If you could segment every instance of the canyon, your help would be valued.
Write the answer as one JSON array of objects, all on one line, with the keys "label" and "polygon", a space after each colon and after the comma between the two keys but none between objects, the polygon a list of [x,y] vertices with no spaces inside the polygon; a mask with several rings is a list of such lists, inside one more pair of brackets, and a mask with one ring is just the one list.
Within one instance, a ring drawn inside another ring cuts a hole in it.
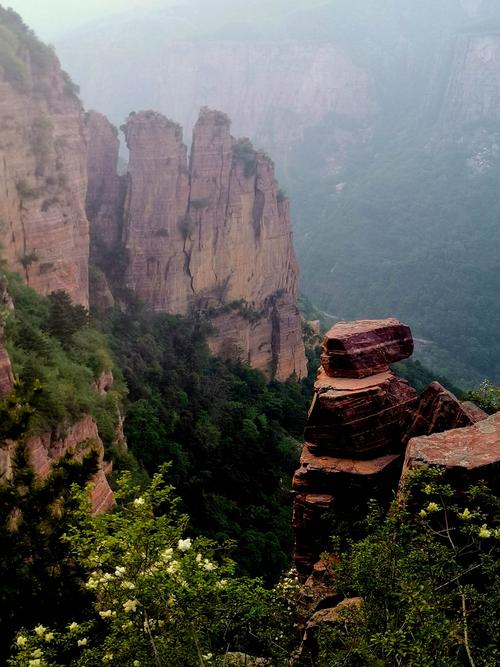
[{"label": "canyon", "polygon": [[[344,319],[398,315],[409,322],[417,336],[433,342],[416,350],[416,358],[460,387],[473,387],[487,376],[495,383],[500,375],[498,342],[486,324],[485,313],[498,313],[494,247],[498,239],[496,190],[500,174],[499,130],[500,104],[498,5],[489,1],[397,2],[391,0],[367,7],[365,2],[277,3],[270,9],[257,2],[227,8],[221,16],[205,3],[193,0],[168,9],[154,4],[59,38],[56,43],[64,63],[81,83],[84,100],[119,125],[131,108],[154,108],[177,119],[188,133],[196,122],[197,109],[205,105],[227,111],[233,120],[236,133],[248,136],[276,159],[278,177],[292,199],[296,249],[301,266],[301,289],[317,306]],[[128,82],[141,79],[140,93]],[[479,341],[476,347],[465,344],[472,336]],[[466,310],[466,320],[455,314]],[[446,326],[439,324],[445,311]],[[480,288],[483,299],[474,298]]]}]

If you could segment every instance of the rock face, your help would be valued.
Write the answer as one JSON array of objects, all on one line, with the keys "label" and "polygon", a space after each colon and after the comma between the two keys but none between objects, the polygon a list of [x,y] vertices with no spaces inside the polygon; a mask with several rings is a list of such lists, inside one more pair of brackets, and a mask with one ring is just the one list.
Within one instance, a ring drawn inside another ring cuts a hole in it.
[{"label": "rock face", "polygon": [[[253,366],[282,380],[294,374],[302,378],[306,372],[301,322],[296,305],[298,269],[293,249],[289,205],[278,189],[272,163],[265,154],[255,151],[247,140],[236,141],[230,134],[230,121],[225,114],[204,108],[194,129],[189,164],[180,126],[153,111],[131,114],[124,129],[130,156],[122,218],[119,212],[120,206],[108,203],[116,199],[116,179],[103,177],[117,158],[115,141],[102,141],[103,123],[102,118],[90,117],[99,130],[90,136],[92,163],[100,165],[98,183],[90,188],[86,207],[92,224],[92,239],[102,247],[122,233],[117,252],[123,251],[127,259],[123,277],[125,285],[156,311],[178,313],[203,312],[212,319],[216,333],[211,338],[212,351],[223,356],[239,356]],[[118,217],[115,224],[103,223],[99,213],[103,208]]]},{"label": "rock face", "polygon": [[489,483],[494,493],[498,493],[500,489],[500,413],[497,413],[469,427],[454,429],[443,432],[411,439],[408,444],[404,465],[402,479],[408,471],[427,466],[439,466],[444,468],[447,481],[457,488],[472,482],[483,480]]},{"label": "rock face", "polygon": [[85,194],[87,186],[86,151],[82,109],[69,79],[61,70],[57,59],[50,49],[36,40],[13,13],[0,8],[0,26],[5,30],[6,50],[0,69],[0,240],[9,268],[20,273],[28,284],[44,294],[64,288],[76,303],[88,305],[88,274],[89,230],[85,210]]},{"label": "rock face", "polygon": [[104,115],[91,111],[86,114],[85,123],[88,136],[92,138],[88,146],[87,162],[88,184],[86,199],[86,210],[88,217],[93,223],[91,228],[92,240],[91,246],[97,256],[97,260],[109,261],[109,255],[118,247],[121,238],[120,217],[120,208],[123,204],[124,188],[124,179],[120,179],[116,170],[118,160],[119,146],[118,132]]},{"label": "rock face", "polygon": [[8,355],[2,344],[1,335],[0,337],[0,400],[7,394],[9,393],[13,386],[14,380],[10,360]]},{"label": "rock face", "polygon": [[404,438],[404,443],[407,444],[410,439],[417,436],[428,435],[451,429],[469,426],[486,418],[487,414],[472,403],[462,403],[450,392],[437,382],[433,382],[421,395],[413,420]]},{"label": "rock face", "polygon": [[[104,461],[104,447],[93,418],[87,415],[83,417],[63,433],[48,432],[38,436],[29,438],[26,443],[28,458],[36,475],[43,479],[50,473],[53,464],[68,452],[72,452],[77,460],[81,458],[91,451],[97,451],[99,465],[98,470],[94,478],[91,496],[92,506],[94,513],[99,513],[109,510],[114,502],[114,497],[106,476],[111,472],[111,463]],[[17,444],[9,440],[0,444],[0,477],[10,478],[12,474],[12,462]]]}]

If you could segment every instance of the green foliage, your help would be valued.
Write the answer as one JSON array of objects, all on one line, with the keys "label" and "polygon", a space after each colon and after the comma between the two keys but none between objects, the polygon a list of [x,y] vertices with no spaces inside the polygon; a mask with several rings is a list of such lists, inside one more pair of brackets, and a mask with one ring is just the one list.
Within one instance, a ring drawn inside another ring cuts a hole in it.
[{"label": "green foliage", "polygon": [[18,14],[10,8],[6,9],[0,6],[0,64],[8,81],[21,92],[27,91],[30,77],[28,68],[25,63],[25,58],[28,54],[32,70],[38,77],[46,73],[50,65],[54,60],[54,55],[51,49],[39,41],[31,30],[27,28]]},{"label": "green foliage", "polygon": [[[115,368],[105,336],[89,325],[88,313],[81,305],[73,305],[65,292],[55,292],[45,299],[23,284],[16,276],[9,276],[8,287],[16,309],[8,317],[5,328],[6,346],[16,375],[23,387],[38,387],[31,399],[32,411],[27,428],[28,434],[33,435],[54,429],[68,427],[85,414],[91,413],[97,420],[101,435],[107,447],[112,445],[118,417],[117,408],[124,392],[119,370]],[[114,368],[116,380],[114,387],[103,396],[96,391],[92,384],[103,371]]]},{"label": "green foliage", "polygon": [[471,664],[494,667],[500,658],[498,609],[500,605],[498,500],[485,485],[472,485],[458,493],[445,482],[441,470],[423,469],[407,477],[404,493],[405,505],[395,503],[386,519],[375,509],[367,519],[368,536],[352,545],[340,560],[334,580],[335,591],[348,598],[361,596],[363,605],[345,613],[344,622],[320,632],[318,666],[331,667],[339,665],[436,665],[446,667]]},{"label": "green foliage", "polygon": [[281,665],[289,652],[293,638],[293,619],[290,609],[290,587],[280,587],[273,591],[266,590],[259,580],[238,579],[234,575],[234,563],[228,558],[227,549],[201,538],[184,537],[187,517],[178,513],[178,504],[162,474],[156,474],[148,489],[140,495],[128,476],[122,477],[118,486],[116,511],[92,518],[83,506],[78,519],[69,529],[63,542],[69,547],[78,565],[86,569],[85,588],[93,597],[85,612],[88,622],[76,622],[74,613],[66,611],[66,617],[57,628],[50,629],[39,623],[32,631],[21,630],[16,639],[17,655],[10,660],[9,665],[28,665],[30,660],[40,658],[46,667],[85,666],[100,664],[184,667],[188,665],[224,665],[226,654],[233,651],[248,652],[268,658],[270,665]]},{"label": "green foliage", "polygon": [[465,400],[469,400],[474,402],[486,412],[490,414],[500,411],[500,387],[495,386],[485,379],[478,389],[468,392],[464,397]]},{"label": "green foliage", "polygon": [[[23,626],[31,627],[36,622],[57,623],[64,620],[70,612],[80,619],[84,600],[86,596],[79,585],[79,574],[83,571],[71,555],[71,547],[61,539],[75,519],[76,502],[73,485],[83,487],[97,468],[97,455],[87,455],[80,464],[75,461],[72,455],[67,455],[54,465],[49,475],[44,481],[36,480],[32,470],[28,465],[26,452],[22,443],[17,446],[14,461],[12,479],[0,481],[0,578],[2,582],[0,594],[0,660],[4,665],[16,631]],[[0,413],[3,419],[5,412],[0,405]]]},{"label": "green foliage", "polygon": [[100,318],[109,338],[114,354],[123,371],[129,392],[126,413],[125,430],[130,450],[152,475],[163,462],[173,461],[171,476],[195,531],[223,542],[228,538],[237,542],[235,558],[244,573],[264,573],[269,580],[275,580],[288,564],[291,551],[291,513],[289,492],[291,476],[298,462],[298,440],[302,437],[311,386],[293,381],[268,384],[260,373],[242,364],[211,358],[205,340],[208,324],[205,320],[151,314],[138,305],[131,304],[128,314],[117,309]]}]

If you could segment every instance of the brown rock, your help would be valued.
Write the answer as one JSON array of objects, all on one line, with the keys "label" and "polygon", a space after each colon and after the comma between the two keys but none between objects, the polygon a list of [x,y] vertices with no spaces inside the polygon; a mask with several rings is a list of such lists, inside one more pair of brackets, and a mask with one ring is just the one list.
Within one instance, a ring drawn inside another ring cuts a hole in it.
[{"label": "brown rock", "polygon": [[413,341],[410,328],[393,318],[384,320],[363,320],[352,322],[340,322],[333,326],[325,336],[323,343],[323,352],[321,356],[321,363],[327,375],[334,377],[341,377],[362,378],[377,373],[386,371],[391,364],[408,357],[413,353]]},{"label": "brown rock", "polygon": [[408,471],[429,466],[440,466],[444,468],[447,480],[457,488],[463,488],[467,483],[482,480],[489,482],[492,486],[494,492],[498,493],[500,489],[500,412],[471,426],[447,431],[426,436],[416,437],[409,441],[406,453],[402,477],[402,481]]},{"label": "brown rock", "polygon": [[422,393],[419,399],[411,425],[403,440],[405,446],[411,438],[419,436],[442,432],[451,429],[469,426],[487,417],[485,413],[472,403],[461,403],[456,396],[447,390],[439,383],[435,381]]},{"label": "brown rock", "polygon": [[94,480],[94,484],[91,495],[93,511],[97,513],[109,510],[114,502],[113,493],[108,483],[105,472],[106,467],[110,472],[109,463],[104,462],[104,446],[98,433],[97,426],[92,417],[86,415],[68,429],[66,433],[48,432],[41,435],[29,438],[26,443],[29,460],[35,472],[39,477],[44,478],[49,474],[53,464],[69,451],[73,452],[76,459],[80,459],[86,454],[93,449],[97,451],[99,456],[99,468]]},{"label": "brown rock", "polygon": [[[194,130],[189,167],[181,128],[161,115],[151,111],[131,114],[124,129],[130,154],[123,213],[122,244],[128,259],[124,283],[155,310],[183,314],[192,311],[205,313],[214,320],[216,332],[210,343],[214,353],[240,357],[269,376],[285,379],[293,374],[300,378],[307,373],[300,315],[296,306],[298,269],[292,243],[292,232],[288,201],[279,195],[272,162],[265,154],[254,151],[249,141],[235,142],[230,133],[230,121],[224,113],[203,108]],[[96,203],[103,188],[116,193],[115,181],[108,175],[116,157],[115,141],[99,116],[93,114],[89,117],[90,129],[96,127],[97,144],[88,163],[100,165],[89,189],[88,208],[96,225],[95,239],[103,238],[102,246],[112,238],[107,216],[103,223],[98,210],[110,211],[107,194],[101,207]],[[102,157],[100,146],[107,142],[113,157],[108,162]]]},{"label": "brown rock", "polygon": [[318,654],[318,636],[324,626],[334,626],[340,623],[344,624],[352,619],[352,614],[355,614],[361,610],[363,602],[359,596],[354,598],[346,598],[334,607],[320,610],[313,614],[306,626],[299,652],[298,661],[299,665],[307,665],[314,664]]},{"label": "brown rock", "polygon": [[320,370],[315,386],[315,391],[305,431],[305,437],[309,444],[310,449],[318,452],[338,455],[345,454],[350,458],[374,456],[379,452],[400,452],[402,448],[401,439],[406,427],[407,415],[413,409],[417,399],[416,391],[405,381],[388,371],[365,378],[329,378],[324,370]]},{"label": "brown rock", "polygon": [[57,290],[66,290],[75,302],[88,306],[88,276],[89,230],[84,205],[87,182],[85,135],[80,100],[71,92],[55,54],[41,45],[38,49],[19,47],[18,56],[26,70],[26,78],[22,84],[11,79],[7,71],[0,67],[0,120],[2,139],[0,146],[0,239],[3,254],[10,270],[18,272],[30,286],[45,294]]},{"label": "brown rock", "polygon": [[10,361],[10,359],[2,343],[1,336],[0,337],[0,399],[4,398],[12,389],[14,384],[14,378]]},{"label": "brown rock", "polygon": [[325,542],[325,533],[323,529],[327,524],[327,513],[333,503],[333,496],[326,494],[305,494],[299,493],[294,496],[292,524],[295,534],[294,563],[299,576],[304,581],[310,574],[314,565],[318,560],[319,555]]}]

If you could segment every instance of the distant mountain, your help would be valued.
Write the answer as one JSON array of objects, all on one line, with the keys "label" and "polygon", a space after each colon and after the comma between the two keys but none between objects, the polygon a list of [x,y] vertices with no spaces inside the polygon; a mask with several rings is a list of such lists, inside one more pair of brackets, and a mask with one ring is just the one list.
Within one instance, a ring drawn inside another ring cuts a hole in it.
[{"label": "distant mountain", "polygon": [[474,384],[484,376],[500,381],[500,344],[496,334],[500,320],[499,288],[500,200],[497,193],[500,171],[500,6],[491,0],[421,0],[386,0],[372,4],[362,0],[312,3],[219,3],[215,13],[212,3],[187,2],[170,9],[153,8],[95,24],[58,42],[57,48],[66,67],[81,84],[84,101],[120,123],[130,110],[153,107],[191,128],[201,105],[223,109],[233,118],[235,133],[247,135],[272,154],[292,202],[303,290],[317,305],[341,318],[397,315],[410,323],[417,337],[430,341],[418,351],[422,359],[460,385]]}]

